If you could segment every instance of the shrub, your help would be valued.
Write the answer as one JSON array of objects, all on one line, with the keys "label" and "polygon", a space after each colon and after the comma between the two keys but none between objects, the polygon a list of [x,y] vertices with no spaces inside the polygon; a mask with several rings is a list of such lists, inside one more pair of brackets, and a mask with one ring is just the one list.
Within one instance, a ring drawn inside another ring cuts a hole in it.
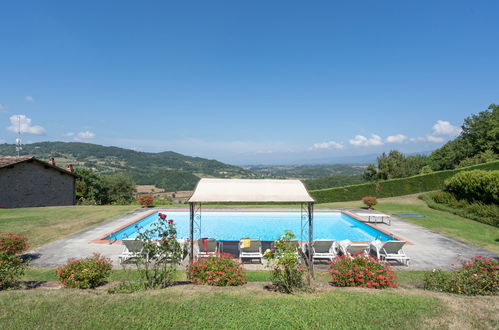
[{"label": "shrub", "polygon": [[334,285],[342,287],[363,287],[381,289],[390,287],[393,288],[397,286],[397,283],[394,272],[389,264],[370,257],[360,256],[356,256],[352,258],[345,256],[339,256],[331,262],[329,271]]},{"label": "shrub", "polygon": [[3,253],[0,253],[0,290],[16,287],[19,283],[19,279],[23,276],[25,271],[28,266],[28,262],[24,262],[20,256],[11,255]]},{"label": "shrub", "polygon": [[153,197],[150,195],[140,195],[137,200],[139,205],[141,205],[144,207],[148,207],[152,205],[154,201]]},{"label": "shrub", "polygon": [[377,205],[377,198],[373,196],[367,196],[362,198],[363,203],[368,206],[369,209],[373,209],[374,206]]},{"label": "shrub", "polygon": [[271,279],[275,288],[279,291],[286,293],[292,293],[298,289],[302,289],[306,286],[304,276],[306,272],[307,268],[300,263],[300,259],[297,253],[297,246],[293,240],[297,237],[291,232],[286,230],[284,235],[274,242],[273,250],[266,250],[264,257],[268,262],[268,266],[272,269],[271,274]]},{"label": "shrub", "polygon": [[16,255],[26,251],[28,248],[28,238],[21,234],[5,233],[0,233],[0,254],[3,253],[9,255]]},{"label": "shrub", "polygon": [[66,287],[83,289],[94,288],[104,283],[109,275],[112,268],[111,259],[105,258],[98,254],[94,254],[93,256],[80,259],[71,258],[67,260],[66,264],[60,267],[55,269],[61,284]]},{"label": "shrub", "polygon": [[246,283],[246,278],[240,263],[231,258],[220,256],[209,256],[211,257],[201,259],[191,264],[188,269],[188,276],[192,283],[212,285],[215,286],[238,286]]},{"label": "shrub", "polygon": [[22,257],[18,255],[20,254],[28,249],[28,240],[23,234],[4,233],[0,233],[0,290],[15,287],[19,284],[19,280],[23,275],[30,261],[23,261]]},{"label": "shrub", "polygon": [[182,259],[184,250],[182,246],[176,239],[177,233],[176,227],[172,219],[167,220],[167,215],[159,212],[158,219],[150,228],[145,230],[139,227],[137,238],[143,241],[143,254],[135,259],[134,257],[136,267],[140,275],[140,280],[144,288],[161,288],[169,286],[176,278],[177,266]]},{"label": "shrub", "polygon": [[461,268],[455,271],[446,272],[438,270],[425,274],[424,283],[424,289],[445,292],[468,295],[495,295],[499,293],[499,261],[490,258],[478,256],[462,264]]},{"label": "shrub", "polygon": [[490,170],[499,170],[499,161],[494,161],[488,163],[452,170],[441,171],[404,178],[387,180],[379,182],[379,189],[375,183],[370,183],[310,191],[310,193],[318,203],[360,200],[364,196],[375,196],[378,198],[391,197],[418,193],[442,189],[445,178],[446,179],[461,171],[467,171],[475,169]]},{"label": "shrub", "polygon": [[444,190],[452,193],[459,199],[465,199],[469,201],[479,201],[488,204],[499,204],[499,170],[491,171],[473,170],[458,173],[445,181],[444,186]]},{"label": "shrub", "polygon": [[499,227],[499,206],[495,204],[486,204],[479,202],[469,202],[465,200],[458,200],[452,193],[441,191],[436,191],[422,194],[418,197],[426,202],[428,206],[434,209],[445,211],[467,218],[483,223],[494,226]]}]

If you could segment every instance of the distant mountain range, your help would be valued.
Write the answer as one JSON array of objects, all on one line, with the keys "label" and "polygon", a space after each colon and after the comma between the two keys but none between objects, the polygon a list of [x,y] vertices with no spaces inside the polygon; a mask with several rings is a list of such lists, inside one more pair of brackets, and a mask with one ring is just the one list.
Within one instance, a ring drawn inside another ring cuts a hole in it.
[{"label": "distant mountain range", "polygon": [[[200,177],[235,178],[277,178],[282,179],[295,178],[306,180],[332,176],[345,176],[358,175],[364,171],[364,166],[335,164],[331,165],[310,165],[248,166],[242,167],[226,164],[219,161],[196,157],[192,157],[169,151],[156,153],[142,152],[116,147],[103,146],[95,144],[75,142],[41,142],[23,145],[22,155],[32,155],[40,159],[45,160],[54,157],[58,166],[64,167],[68,164],[73,164],[75,168],[81,167],[88,168],[99,174],[109,174],[119,172],[123,172],[133,177],[136,183],[142,185],[155,185],[168,191],[193,190]],[[15,155],[15,144],[0,144],[0,155]]]},{"label": "distant mountain range", "polygon": [[[138,184],[154,184],[169,191],[186,190],[192,189],[201,177],[238,178],[254,178],[259,176],[238,166],[229,165],[218,161],[196,157],[192,157],[169,151],[157,153],[142,152],[116,147],[110,147],[87,143],[73,142],[41,142],[23,145],[22,155],[32,155],[38,158],[46,160],[50,157],[54,157],[58,166],[64,167],[68,164],[72,164],[76,167],[92,168],[96,173],[107,174],[118,172],[125,172],[133,177]],[[15,155],[15,144],[0,144],[0,155]]]}]

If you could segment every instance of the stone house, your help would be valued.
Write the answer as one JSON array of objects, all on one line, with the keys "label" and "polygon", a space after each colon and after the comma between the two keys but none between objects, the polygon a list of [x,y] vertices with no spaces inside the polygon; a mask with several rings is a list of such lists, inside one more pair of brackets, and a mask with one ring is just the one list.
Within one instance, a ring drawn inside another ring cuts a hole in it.
[{"label": "stone house", "polygon": [[73,205],[77,202],[75,193],[77,176],[70,165],[65,169],[56,166],[53,158],[48,162],[43,161],[31,156],[11,157],[13,156],[0,156],[0,207],[9,208],[52,206],[60,206]]}]

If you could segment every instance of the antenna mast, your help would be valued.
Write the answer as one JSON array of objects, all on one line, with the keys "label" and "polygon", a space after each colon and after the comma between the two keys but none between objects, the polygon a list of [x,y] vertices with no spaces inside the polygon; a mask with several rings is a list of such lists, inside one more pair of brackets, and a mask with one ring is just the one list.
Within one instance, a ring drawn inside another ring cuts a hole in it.
[{"label": "antenna mast", "polygon": [[20,155],[20,151],[22,150],[21,143],[21,119],[19,114],[18,116],[18,136],[16,139],[16,148],[17,156],[19,159]]}]

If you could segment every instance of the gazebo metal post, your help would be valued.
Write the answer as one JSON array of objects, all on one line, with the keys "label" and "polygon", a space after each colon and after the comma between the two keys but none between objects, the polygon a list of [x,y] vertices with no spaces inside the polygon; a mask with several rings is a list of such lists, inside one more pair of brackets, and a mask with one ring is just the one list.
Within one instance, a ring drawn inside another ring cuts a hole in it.
[{"label": "gazebo metal post", "polygon": [[189,255],[189,262],[192,263],[194,258],[194,217],[195,203],[193,202],[189,202],[190,214],[190,236]]},{"label": "gazebo metal post", "polygon": [[314,277],[314,272],[313,257],[312,253],[313,233],[313,207],[314,203],[313,202],[309,202],[307,203],[308,217],[308,227],[309,225],[308,234],[308,244],[309,248],[308,261],[312,277]]}]

